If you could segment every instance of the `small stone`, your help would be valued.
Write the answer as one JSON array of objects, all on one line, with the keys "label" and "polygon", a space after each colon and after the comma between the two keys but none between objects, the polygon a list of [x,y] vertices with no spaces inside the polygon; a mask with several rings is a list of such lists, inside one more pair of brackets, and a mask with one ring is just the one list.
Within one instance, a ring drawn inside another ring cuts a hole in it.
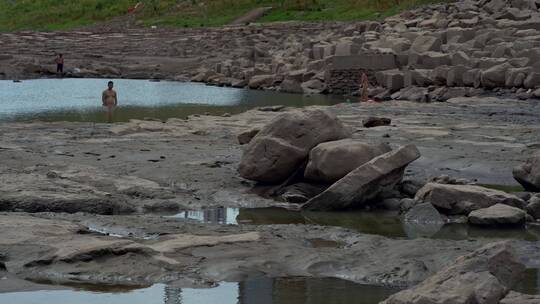
[{"label": "small stone", "polygon": [[59,177],[58,173],[53,171],[48,171],[46,175],[47,177],[52,179],[53,178],[57,178]]},{"label": "small stone", "polygon": [[502,204],[497,204],[488,208],[476,210],[471,212],[468,217],[470,224],[489,226],[523,226],[526,221],[526,213],[521,209]]},{"label": "small stone", "polygon": [[391,124],[391,119],[387,118],[377,117],[369,117],[363,121],[363,126],[367,128],[369,128],[381,126],[386,126]]}]

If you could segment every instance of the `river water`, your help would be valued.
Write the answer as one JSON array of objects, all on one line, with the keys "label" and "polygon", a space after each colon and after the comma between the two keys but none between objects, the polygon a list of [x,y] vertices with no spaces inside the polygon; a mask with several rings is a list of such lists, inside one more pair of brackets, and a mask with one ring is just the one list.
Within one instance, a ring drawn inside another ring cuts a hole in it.
[{"label": "river water", "polygon": [[346,281],[337,279],[280,278],[275,279],[262,278],[241,282],[224,282],[213,288],[181,288],[160,284],[131,290],[117,287],[86,287],[62,290],[49,290],[3,293],[0,293],[0,303],[11,304],[160,304],[324,304],[329,303],[352,304],[374,304],[378,303],[397,291],[396,289],[360,285]]},{"label": "river water", "polygon": [[170,218],[175,218],[179,220],[190,220],[205,223],[228,225],[236,225],[240,224],[249,225],[298,224],[341,227],[354,230],[361,233],[378,235],[393,238],[426,238],[461,240],[481,238],[500,239],[518,239],[530,241],[540,241],[540,227],[533,225],[526,228],[488,228],[478,227],[466,224],[453,224],[439,225],[408,223],[403,221],[396,212],[378,210],[364,211],[340,211],[328,212],[294,211],[281,208],[236,208],[214,207],[198,210],[184,211],[174,215],[166,216]]},{"label": "river water", "polygon": [[[192,114],[208,114],[216,115],[240,113],[249,109],[262,106],[281,105],[299,107],[311,105],[330,105],[345,101],[343,97],[319,95],[307,96],[274,92],[207,86],[203,84],[166,81],[155,82],[144,80],[115,79],[115,86],[119,99],[119,106],[115,112],[115,121],[125,121],[150,117],[164,120],[173,117],[185,118]],[[11,81],[0,81],[0,121],[26,121],[30,120],[104,122],[105,117],[101,104],[101,93],[106,88],[108,80],[100,79],[69,79],[49,79],[27,80],[18,83]]]}]

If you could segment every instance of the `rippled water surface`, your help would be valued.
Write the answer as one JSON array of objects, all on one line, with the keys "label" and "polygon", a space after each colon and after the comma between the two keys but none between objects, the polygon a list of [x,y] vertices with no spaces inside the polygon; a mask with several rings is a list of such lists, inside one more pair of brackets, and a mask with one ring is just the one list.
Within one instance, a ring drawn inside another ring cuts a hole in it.
[{"label": "rippled water surface", "polygon": [[[209,113],[215,115],[239,113],[251,108],[274,105],[282,105],[300,107],[310,105],[330,105],[344,101],[343,97],[317,95],[305,96],[294,94],[207,86],[202,84],[165,81],[155,82],[144,80],[133,80],[120,79],[114,80],[119,99],[119,106],[115,113],[115,121],[125,121],[135,118],[141,119],[148,117],[163,119],[174,117],[184,118],[192,114],[200,114]],[[102,79],[39,79],[37,80],[27,80],[17,83],[10,81],[0,81],[0,120],[90,121],[101,122],[105,121],[105,116],[101,107],[101,93],[106,87],[108,80]]]}]

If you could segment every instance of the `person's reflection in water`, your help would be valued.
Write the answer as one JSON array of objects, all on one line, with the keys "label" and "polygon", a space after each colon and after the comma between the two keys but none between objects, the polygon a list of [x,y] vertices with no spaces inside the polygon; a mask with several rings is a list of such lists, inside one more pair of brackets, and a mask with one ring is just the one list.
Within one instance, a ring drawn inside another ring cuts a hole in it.
[{"label": "person's reflection in water", "polygon": [[102,92],[102,104],[105,109],[107,113],[107,121],[108,123],[112,123],[113,119],[113,112],[115,107],[117,106],[118,102],[117,94],[115,90],[113,90],[114,85],[115,84],[111,81],[108,82],[108,88]]},{"label": "person's reflection in water", "polygon": [[182,289],[169,286],[165,286],[164,293],[164,304],[181,304],[183,303],[182,296]]}]

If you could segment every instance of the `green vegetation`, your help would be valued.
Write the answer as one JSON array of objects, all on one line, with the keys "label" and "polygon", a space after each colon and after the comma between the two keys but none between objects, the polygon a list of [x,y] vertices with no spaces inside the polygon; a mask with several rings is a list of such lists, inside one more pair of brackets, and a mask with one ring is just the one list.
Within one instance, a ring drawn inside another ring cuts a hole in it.
[{"label": "green vegetation", "polygon": [[522,192],[526,190],[520,185],[511,185],[491,184],[480,184],[479,186],[496,190],[498,190],[509,193],[520,192]]},{"label": "green vegetation", "polygon": [[111,20],[116,17],[120,19],[125,18],[130,15],[143,25],[161,25],[187,27],[210,26],[216,26],[226,24],[252,9],[257,7],[270,6],[274,8],[269,14],[261,19],[261,22],[295,20],[315,21],[320,20],[345,20],[368,19],[395,14],[401,10],[424,4],[446,0],[143,0],[145,7],[133,14],[128,14],[128,8],[135,6],[139,1],[135,0],[0,0],[0,31],[8,31],[24,29],[52,30],[63,29],[92,24],[96,22]]}]

